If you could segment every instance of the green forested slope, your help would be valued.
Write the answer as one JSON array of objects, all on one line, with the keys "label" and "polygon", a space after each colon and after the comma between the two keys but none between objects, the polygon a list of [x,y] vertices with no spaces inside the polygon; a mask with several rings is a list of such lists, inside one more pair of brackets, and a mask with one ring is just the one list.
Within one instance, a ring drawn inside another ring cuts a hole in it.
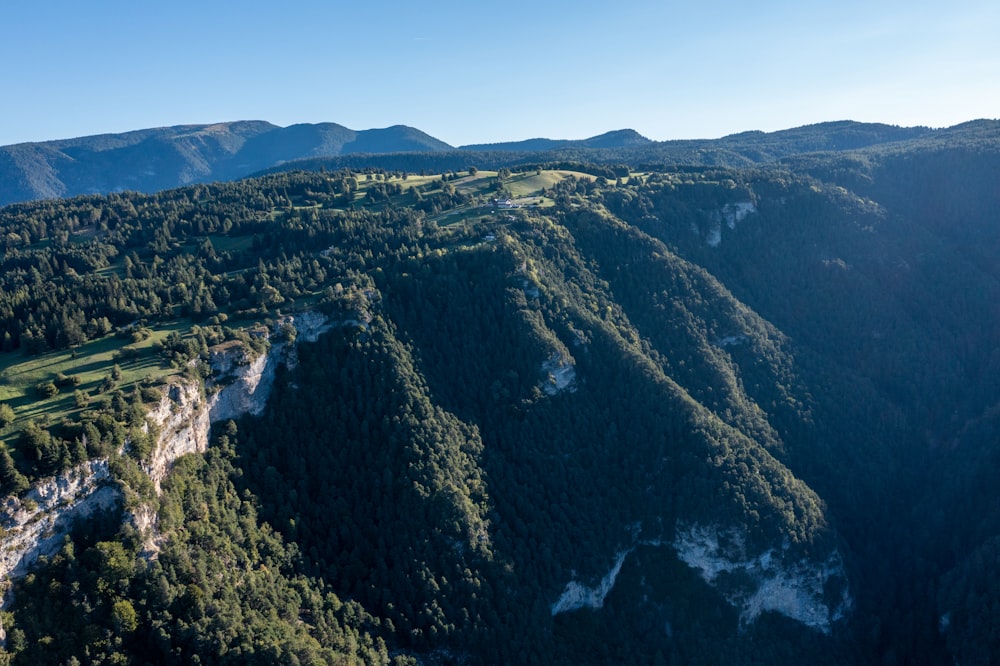
[{"label": "green forested slope", "polygon": [[[675,169],[611,180],[554,176],[540,208],[500,209],[489,202],[509,187],[506,173],[434,178],[379,172],[286,173],[225,185],[12,206],[0,211],[5,235],[0,303],[5,389],[13,419],[0,433],[6,443],[0,480],[8,492],[89,456],[115,454],[158,377],[176,371],[196,377],[207,346],[228,339],[251,340],[242,330],[295,309],[320,309],[340,325],[297,351],[297,364],[279,371],[266,412],[223,427],[208,455],[187,457],[169,478],[159,501],[163,546],[152,562],[141,554],[141,539],[114,516],[80,530],[51,562],[17,584],[3,619],[15,663],[106,661],[120,663],[249,662],[420,661],[427,663],[803,663],[914,663],[991,655],[983,613],[996,599],[977,582],[990,576],[999,513],[992,494],[998,389],[993,359],[995,308],[993,153],[986,147],[976,154],[950,155],[970,177],[928,199],[924,193],[946,170],[935,153],[858,153],[864,172],[816,157],[805,175],[783,166],[765,170]],[[81,404],[17,378],[53,357],[62,365],[97,344],[119,351],[120,373],[79,356]],[[139,445],[115,463],[123,484],[138,484],[134,460],[149,454]],[[570,592],[596,590],[614,572],[594,608],[563,601]],[[924,162],[920,188],[900,160]]]}]

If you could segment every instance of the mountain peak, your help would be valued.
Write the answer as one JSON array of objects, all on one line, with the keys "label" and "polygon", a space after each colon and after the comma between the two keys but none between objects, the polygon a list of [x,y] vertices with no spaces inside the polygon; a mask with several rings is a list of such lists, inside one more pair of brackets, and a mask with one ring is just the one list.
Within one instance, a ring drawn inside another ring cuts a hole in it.
[{"label": "mountain peak", "polygon": [[632,129],[621,129],[608,132],[585,139],[579,140],[535,138],[520,141],[485,144],[473,144],[461,146],[461,150],[475,151],[520,152],[551,151],[580,148],[595,149],[624,148],[645,145],[653,142]]},{"label": "mountain peak", "polygon": [[622,129],[607,132],[584,140],[581,143],[587,147],[596,148],[617,148],[644,145],[652,143],[651,140],[632,129]]},{"label": "mountain peak", "polygon": [[335,123],[299,124],[282,127],[258,119],[204,124],[180,125],[0,147],[0,205],[27,200],[129,190],[151,192],[199,182],[239,178],[258,171],[296,160],[356,153],[371,154],[448,151],[451,146],[415,128],[403,125],[357,131]]}]

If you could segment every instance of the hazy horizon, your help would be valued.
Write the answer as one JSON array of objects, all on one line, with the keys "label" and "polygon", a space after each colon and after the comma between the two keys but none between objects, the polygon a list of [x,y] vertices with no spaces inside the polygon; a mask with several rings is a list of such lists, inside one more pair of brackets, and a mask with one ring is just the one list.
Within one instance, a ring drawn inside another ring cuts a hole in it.
[{"label": "hazy horizon", "polygon": [[[584,140],[616,131],[635,130],[641,135],[654,141],[664,142],[668,141],[705,140],[711,141],[748,132],[762,131],[766,133],[778,132],[822,124],[845,122],[863,122],[850,119],[831,119],[790,127],[785,127],[772,130],[761,130],[750,128],[717,136],[703,136],[655,139],[634,128],[626,127],[611,128],[588,136],[546,136],[536,135],[486,141],[475,141],[459,144],[450,143],[436,136],[434,138],[444,141],[457,148],[468,145],[487,145],[515,143],[539,139],[548,140]],[[62,141],[99,136],[123,134],[174,127],[196,127],[229,124],[237,122],[268,122],[277,127],[286,128],[291,125],[279,125],[263,118],[242,118],[244,119],[206,122],[177,123],[152,127],[137,127],[114,132],[102,132],[71,136],[63,136],[46,139],[33,140],[19,143],[41,143]],[[933,126],[923,125],[894,126],[907,128],[918,127],[926,127],[930,129],[942,129],[980,120],[998,120],[993,118],[970,118],[951,125]],[[386,129],[391,126],[382,127],[347,127],[351,130],[358,131]],[[343,125],[334,121],[318,121],[314,123],[292,123],[292,125],[303,124],[323,124],[330,123]],[[894,125],[875,121],[870,121],[874,124]],[[421,127],[409,126],[415,129],[423,131]],[[18,144],[0,144],[4,146]],[[397,125],[406,125],[404,122]]]},{"label": "hazy horizon", "polygon": [[0,109],[0,145],[53,140],[158,127],[258,119],[281,126],[332,121],[357,130],[402,124],[417,128],[452,145],[514,141],[538,137],[578,139],[628,127],[653,140],[716,138],[749,130],[772,131],[843,119],[906,126],[944,127],[975,119],[1000,117],[1000,59],[993,38],[1000,25],[1000,6],[984,1],[959,1],[943,13],[931,2],[844,3],[815,7],[775,0],[748,6],[732,2],[640,2],[584,10],[563,0],[538,4],[517,0],[501,8],[446,1],[429,6],[383,2],[376,13],[362,6],[337,7],[311,0],[288,6],[252,1],[234,10],[227,3],[181,0],[168,6],[136,5],[115,0],[95,7],[58,0],[8,7],[0,56],[10,64],[2,79],[8,103]]}]

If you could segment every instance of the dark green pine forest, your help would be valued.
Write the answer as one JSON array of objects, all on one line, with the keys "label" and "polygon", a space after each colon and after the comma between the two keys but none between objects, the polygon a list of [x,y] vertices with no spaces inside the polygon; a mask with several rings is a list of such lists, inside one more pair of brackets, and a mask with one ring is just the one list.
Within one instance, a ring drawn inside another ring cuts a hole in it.
[{"label": "dark green pine forest", "polygon": [[[1000,132],[973,123],[953,131],[857,149],[795,155],[764,165],[738,167],[569,163],[425,174],[377,168],[300,170],[147,194],[128,192],[0,207],[0,492],[24,496],[30,486],[91,459],[107,458],[123,502],[74,526],[59,550],[10,584],[3,611],[4,661],[15,664],[471,664],[475,663],[840,664],[992,663],[1000,660],[1000,445]],[[165,395],[164,378],[205,382],[211,348],[236,343],[258,354],[297,337],[283,315],[321,311],[332,324],[315,342],[296,341],[294,361],[279,366],[263,413],[215,423],[208,451],[180,458],[158,492],[141,470],[156,443],[143,415]],[[144,501],[159,515],[157,548],[125,515]]]}]

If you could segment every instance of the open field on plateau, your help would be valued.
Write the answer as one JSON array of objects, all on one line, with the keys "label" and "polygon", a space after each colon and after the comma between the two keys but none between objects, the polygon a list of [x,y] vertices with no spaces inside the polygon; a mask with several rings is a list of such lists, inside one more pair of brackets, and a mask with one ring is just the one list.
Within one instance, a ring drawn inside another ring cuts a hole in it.
[{"label": "open field on plateau", "polygon": [[[16,420],[0,431],[0,436],[7,437],[19,431],[28,420],[34,419],[44,422],[54,423],[82,409],[76,403],[75,392],[80,391],[89,397],[91,407],[102,398],[102,386],[110,378],[116,388],[125,388],[140,384],[155,384],[180,371],[166,365],[156,351],[156,345],[173,332],[186,333],[191,323],[178,321],[147,330],[150,336],[132,343],[129,338],[112,335],[90,341],[72,349],[54,351],[36,356],[25,357],[19,354],[10,354],[0,358],[7,362],[0,367],[0,403],[6,403],[14,409]],[[40,387],[50,382],[58,386],[58,393],[48,396],[40,392]],[[112,377],[116,364],[121,372],[118,380]]]}]

